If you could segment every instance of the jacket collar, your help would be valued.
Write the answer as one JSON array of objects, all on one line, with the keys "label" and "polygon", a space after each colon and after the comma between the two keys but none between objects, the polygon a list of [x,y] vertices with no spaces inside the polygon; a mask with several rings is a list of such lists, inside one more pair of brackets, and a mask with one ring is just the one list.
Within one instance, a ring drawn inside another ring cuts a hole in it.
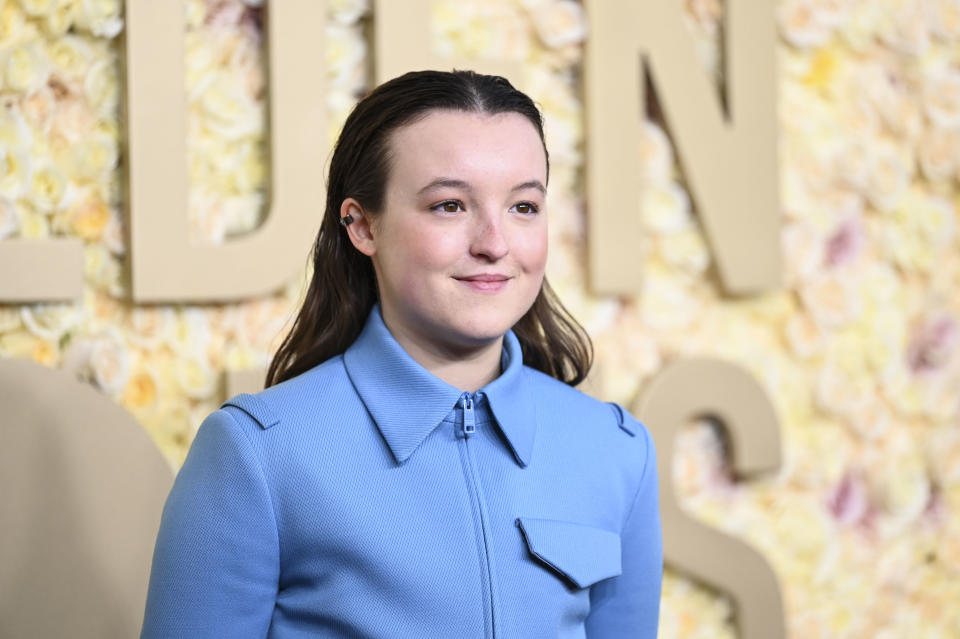
[{"label": "jacket collar", "polygon": [[[395,339],[383,322],[379,304],[375,304],[359,337],[344,353],[344,365],[356,390],[398,462],[403,463],[419,445],[444,419],[456,405],[463,392],[432,374],[410,356]],[[524,370],[520,343],[512,330],[505,333],[501,358],[502,374],[478,391],[486,397],[493,415],[510,446],[519,465],[526,466],[530,462],[537,425],[534,398],[524,393]]]}]

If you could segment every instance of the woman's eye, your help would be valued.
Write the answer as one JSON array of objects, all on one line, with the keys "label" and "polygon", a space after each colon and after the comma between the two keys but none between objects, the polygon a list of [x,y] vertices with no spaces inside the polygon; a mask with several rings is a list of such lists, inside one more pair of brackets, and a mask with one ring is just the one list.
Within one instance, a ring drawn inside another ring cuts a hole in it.
[{"label": "woman's eye", "polygon": [[459,212],[463,210],[462,204],[458,201],[454,200],[449,200],[440,203],[432,207],[434,210],[438,210],[447,213],[455,213]]},{"label": "woman's eye", "polygon": [[514,207],[518,213],[525,214],[534,214],[539,211],[538,207],[534,204],[530,202],[521,202],[514,205]]}]

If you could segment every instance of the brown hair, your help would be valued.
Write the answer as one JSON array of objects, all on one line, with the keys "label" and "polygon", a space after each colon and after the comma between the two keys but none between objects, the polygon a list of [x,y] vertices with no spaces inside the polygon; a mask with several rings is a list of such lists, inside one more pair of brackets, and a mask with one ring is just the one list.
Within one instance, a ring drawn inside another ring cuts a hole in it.
[{"label": "brown hair", "polygon": [[[354,197],[367,212],[382,212],[389,167],[389,133],[437,109],[493,114],[514,112],[524,116],[535,126],[546,151],[541,114],[531,99],[500,76],[485,75],[464,70],[450,72],[430,71],[410,72],[381,84],[359,102],[346,120],[331,157],[327,186],[325,211],[312,252],[313,274],[305,298],[291,329],[271,361],[264,384],[268,387],[293,377],[345,351],[358,336],[378,296],[373,262],[353,247],[340,225],[340,208],[344,199]],[[522,347],[523,363],[573,386],[585,379],[593,360],[592,344],[584,329],[569,313],[545,280],[532,306],[512,328]]]}]

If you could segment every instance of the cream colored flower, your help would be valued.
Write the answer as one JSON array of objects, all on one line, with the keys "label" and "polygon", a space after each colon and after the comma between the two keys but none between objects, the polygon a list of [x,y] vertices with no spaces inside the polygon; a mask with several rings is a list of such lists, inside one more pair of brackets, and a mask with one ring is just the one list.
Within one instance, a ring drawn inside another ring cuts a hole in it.
[{"label": "cream colored flower", "polygon": [[960,70],[951,67],[947,67],[927,78],[923,88],[923,103],[924,111],[933,123],[945,129],[955,129],[960,126]]},{"label": "cream colored flower", "polygon": [[19,3],[26,14],[32,17],[43,17],[56,10],[58,4],[58,0],[19,0]]},{"label": "cream colored flower", "polygon": [[846,416],[846,422],[855,432],[866,439],[874,440],[884,436],[893,425],[893,419],[889,409],[880,398],[873,397],[865,402],[853,406]]},{"label": "cream colored flower", "polygon": [[81,0],[76,19],[76,24],[98,36],[110,39],[118,35],[123,27],[121,0]]},{"label": "cream colored flower", "polygon": [[118,69],[114,61],[110,59],[101,59],[93,64],[88,71],[84,80],[84,87],[85,95],[97,114],[106,118],[115,118],[119,102]]},{"label": "cream colored flower", "polygon": [[831,26],[823,21],[824,16],[823,12],[818,11],[813,0],[786,0],[778,4],[777,15],[781,33],[788,42],[797,48],[810,48],[824,45],[829,39],[832,32]]},{"label": "cream colored flower", "polygon": [[50,71],[49,61],[37,42],[29,42],[17,46],[7,52],[3,64],[3,79],[5,88],[26,94],[36,90],[44,85],[47,81]]},{"label": "cream colored flower", "polygon": [[49,222],[46,215],[41,212],[36,211],[30,203],[20,200],[13,205],[17,208],[17,214],[20,219],[20,237],[28,239],[39,239],[48,237],[50,234],[50,229]]},{"label": "cream colored flower", "polygon": [[47,54],[54,67],[68,77],[79,78],[85,75],[94,58],[94,50],[84,38],[68,34],[47,43]]},{"label": "cream colored flower", "polygon": [[52,342],[58,342],[61,337],[79,324],[82,319],[82,311],[76,304],[35,304],[20,306],[23,323],[30,332],[40,338]]},{"label": "cream colored flower", "polygon": [[19,231],[20,223],[19,214],[13,202],[0,194],[0,240],[15,234]]},{"label": "cream colored flower", "polygon": [[148,351],[155,350],[175,334],[176,318],[174,310],[168,307],[136,307],[131,310],[129,320],[130,324],[129,329],[126,333],[126,338],[132,343]]},{"label": "cream colored flower", "polygon": [[662,233],[675,233],[691,229],[694,224],[689,196],[683,188],[676,182],[666,183],[649,183],[644,186],[641,196],[641,211],[647,227],[654,231]]},{"label": "cream colored flower", "polygon": [[80,180],[95,181],[106,175],[112,174],[117,164],[119,158],[118,141],[102,133],[93,132],[77,141],[71,148],[70,155],[70,169],[73,176]]},{"label": "cream colored flower", "polygon": [[45,15],[43,22],[44,27],[48,36],[52,38],[60,38],[64,36],[72,26],[79,7],[79,0],[56,0],[56,7]]},{"label": "cream colored flower", "polygon": [[784,336],[793,354],[802,359],[808,359],[821,353],[824,345],[824,336],[823,329],[806,314],[795,314],[789,318],[784,326]]},{"label": "cream colored flower", "polygon": [[97,192],[85,193],[71,208],[69,213],[71,229],[76,236],[88,241],[99,241],[110,218],[110,208]]},{"label": "cream colored flower", "polygon": [[343,89],[350,93],[360,87],[356,86],[365,82],[365,75],[362,71],[364,61],[367,57],[367,43],[361,32],[354,28],[336,22],[327,24],[325,28],[326,72],[330,89]]},{"label": "cream colored flower", "polygon": [[927,128],[918,141],[917,150],[918,161],[925,177],[932,181],[944,181],[951,180],[960,164],[960,130],[955,129],[945,130],[935,126]]},{"label": "cream colored flower", "polygon": [[24,97],[21,101],[21,109],[25,120],[43,139],[48,135],[56,107],[56,101],[52,92],[48,87],[44,86]]},{"label": "cream colored flower", "polygon": [[258,227],[263,216],[265,201],[263,194],[255,192],[242,195],[228,197],[223,200],[223,222],[227,236],[248,232]]},{"label": "cream colored flower", "polygon": [[120,214],[116,209],[112,209],[100,239],[112,254],[119,257],[125,255],[126,249],[125,224]]},{"label": "cream colored flower", "polygon": [[139,370],[130,376],[123,391],[121,402],[126,408],[132,411],[142,411],[156,405],[159,391],[159,384],[156,374],[150,370],[146,368]]},{"label": "cream colored flower", "polygon": [[875,392],[874,384],[869,377],[854,374],[844,369],[843,363],[829,359],[818,371],[815,389],[815,400],[818,407],[827,414],[838,415],[842,416],[855,414],[868,406]]},{"label": "cream colored flower", "polygon": [[664,183],[670,180],[675,162],[671,143],[666,134],[660,126],[653,122],[645,119],[641,125],[641,174],[645,179],[653,182]]},{"label": "cream colored flower", "polygon": [[263,106],[247,94],[238,77],[226,72],[216,71],[208,78],[198,96],[195,103],[203,117],[204,125],[216,134],[230,140],[261,135],[263,127]]},{"label": "cream colored flower", "polygon": [[61,356],[57,344],[41,339],[26,331],[15,330],[11,332],[0,334],[0,355],[8,358],[27,359],[48,366],[55,366]]},{"label": "cream colored flower", "polygon": [[813,319],[822,326],[833,328],[844,326],[858,319],[862,311],[862,304],[859,291],[846,275],[830,271],[818,273],[803,283],[800,291],[801,299]]},{"label": "cream colored flower", "polygon": [[570,0],[558,0],[554,2],[540,4],[531,10],[531,16],[534,27],[541,41],[549,48],[558,48],[579,43],[585,39],[587,31],[586,16],[582,4]]},{"label": "cream colored flower", "polygon": [[887,436],[879,440],[879,445],[870,449],[865,458],[871,466],[882,470],[873,477],[873,481],[877,487],[883,508],[879,522],[879,529],[882,535],[889,538],[899,534],[917,519],[924,510],[929,500],[931,487],[924,460],[908,430],[898,429],[889,432]]},{"label": "cream colored flower", "polygon": [[189,397],[195,399],[202,399],[210,397],[216,391],[218,380],[215,373],[206,361],[199,358],[180,358],[176,361],[175,368],[176,378],[182,391]]},{"label": "cream colored flower", "polygon": [[18,307],[10,305],[0,305],[0,334],[15,331],[21,327],[21,314]]},{"label": "cream colored flower", "polygon": [[212,193],[199,189],[194,189],[189,193],[188,202],[188,218],[191,238],[203,242],[213,244],[222,244],[226,236],[226,223],[222,198]]},{"label": "cream colored flower", "polygon": [[202,309],[193,307],[186,307],[178,310],[172,331],[166,335],[168,345],[178,357],[185,359],[205,360],[212,337],[209,317]]},{"label": "cream colored flower", "polygon": [[960,36],[960,0],[928,0],[923,3],[926,11],[926,23],[931,32],[938,37],[948,42],[956,41]]},{"label": "cream colored flower", "polygon": [[18,2],[8,0],[0,3],[0,41],[12,46],[32,39],[38,34],[33,22],[29,20]]},{"label": "cream colored flower", "polygon": [[925,439],[926,455],[929,460],[932,471],[938,483],[943,486],[960,486],[960,430],[951,424],[931,430]]},{"label": "cream colored flower", "polygon": [[710,252],[704,239],[698,228],[692,227],[682,231],[661,236],[657,240],[660,252],[665,262],[678,267],[692,274],[697,275],[704,272],[709,265],[711,260]]},{"label": "cream colored flower", "polygon": [[111,328],[93,340],[89,363],[92,379],[98,387],[108,394],[113,395],[123,390],[129,378],[130,372],[130,357],[127,349],[119,332]]},{"label": "cream colored flower", "polygon": [[930,34],[922,2],[903,1],[895,3],[896,7],[889,14],[883,28],[879,33],[880,38],[894,49],[898,53],[914,56],[919,56],[926,52],[930,43]]},{"label": "cream colored flower", "polygon": [[95,243],[85,246],[84,254],[84,273],[86,281],[95,288],[111,295],[117,295],[123,292],[120,280],[120,267],[117,261],[101,243]]},{"label": "cream colored flower", "polygon": [[645,271],[640,305],[644,322],[654,330],[671,331],[682,330],[693,322],[701,311],[700,306],[687,280],[660,268],[652,268]]},{"label": "cream colored flower", "polygon": [[38,211],[49,212],[68,204],[70,192],[68,179],[64,173],[51,163],[44,163],[35,167],[32,172],[27,195],[31,203]]},{"label": "cream colored flower", "polygon": [[898,206],[907,189],[911,175],[911,161],[905,154],[892,143],[883,141],[876,144],[874,148],[869,170],[867,183],[864,195],[873,207],[884,213],[892,211]]},{"label": "cream colored flower", "polygon": [[369,0],[328,0],[327,7],[327,12],[334,21],[344,25],[353,25],[369,12]]},{"label": "cream colored flower", "polygon": [[53,117],[51,128],[51,135],[61,137],[70,143],[74,143],[86,137],[92,131],[96,116],[90,109],[85,100],[78,98],[71,97],[58,101]]}]

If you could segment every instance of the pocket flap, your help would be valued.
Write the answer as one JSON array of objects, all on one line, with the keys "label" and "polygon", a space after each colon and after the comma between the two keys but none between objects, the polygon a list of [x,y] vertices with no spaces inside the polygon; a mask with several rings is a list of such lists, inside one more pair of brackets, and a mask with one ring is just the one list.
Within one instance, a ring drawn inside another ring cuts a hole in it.
[{"label": "pocket flap", "polygon": [[592,526],[572,522],[524,517],[519,517],[515,522],[522,532],[530,554],[581,588],[586,587],[603,579],[621,575],[621,551],[619,534]]}]

